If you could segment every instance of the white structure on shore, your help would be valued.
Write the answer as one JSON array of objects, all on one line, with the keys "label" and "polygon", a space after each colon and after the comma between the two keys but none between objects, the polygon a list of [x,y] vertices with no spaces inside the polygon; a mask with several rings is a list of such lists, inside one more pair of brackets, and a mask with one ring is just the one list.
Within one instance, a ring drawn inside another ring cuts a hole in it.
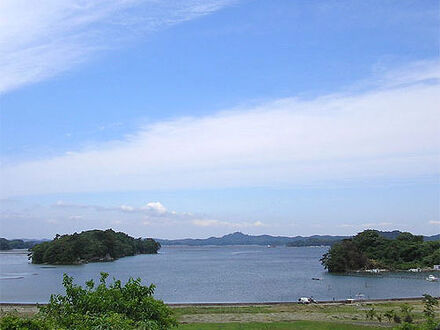
[{"label": "white structure on shore", "polygon": [[408,270],[410,272],[419,272],[423,271],[419,268],[413,268]]}]

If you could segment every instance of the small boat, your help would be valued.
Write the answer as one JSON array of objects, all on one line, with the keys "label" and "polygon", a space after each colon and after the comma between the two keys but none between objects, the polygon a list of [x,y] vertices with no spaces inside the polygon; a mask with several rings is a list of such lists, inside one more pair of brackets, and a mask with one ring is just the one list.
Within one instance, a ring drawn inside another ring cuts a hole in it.
[{"label": "small boat", "polygon": [[320,278],[312,277],[312,280],[322,280],[322,278]]},{"label": "small boat", "polygon": [[435,276],[431,274],[432,275],[429,275],[426,279],[426,280],[431,282],[435,282],[439,280],[437,276],[436,278]]}]

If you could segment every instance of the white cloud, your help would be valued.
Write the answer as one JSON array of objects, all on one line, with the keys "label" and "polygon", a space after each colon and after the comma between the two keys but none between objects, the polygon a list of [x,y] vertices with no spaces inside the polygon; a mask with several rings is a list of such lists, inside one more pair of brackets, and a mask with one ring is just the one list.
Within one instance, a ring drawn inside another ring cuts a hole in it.
[{"label": "white cloud", "polygon": [[437,62],[433,61],[420,61],[409,64],[405,69],[386,72],[385,73],[382,79],[379,79],[380,83],[381,83],[388,87],[393,87],[406,84],[409,82],[413,82],[417,81],[419,82],[433,80],[438,80],[440,76],[440,66]]},{"label": "white cloud", "polygon": [[236,231],[240,231],[254,235],[267,234],[288,236],[322,234],[351,235],[366,229],[399,230],[428,235],[437,234],[439,222],[432,219],[429,223],[436,226],[426,225],[424,229],[419,223],[386,222],[380,220],[361,223],[345,223],[337,222],[314,224],[307,220],[287,223],[281,220],[275,220],[271,217],[259,220],[247,220],[242,218],[218,216],[211,214],[189,213],[185,212],[168,210],[162,214],[148,210],[143,207],[129,206],[132,211],[125,211],[118,205],[104,205],[80,204],[64,202],[46,206],[27,201],[0,200],[0,225],[3,237],[12,238],[51,238],[57,234],[79,232],[84,230],[112,228],[117,231],[122,231],[136,237],[180,238],[189,237],[195,238],[202,237],[219,236]]},{"label": "white cloud", "polygon": [[168,212],[166,208],[159,202],[149,202],[144,206],[140,207],[136,207],[129,205],[124,204],[118,207],[110,206],[104,206],[89,204],[79,204],[71,203],[63,201],[58,201],[52,206],[56,208],[74,209],[88,209],[90,210],[108,212],[108,211],[115,212],[129,213],[146,214],[151,216],[158,215],[163,215],[168,213],[173,215],[177,215],[178,213],[174,211]]},{"label": "white cloud", "polygon": [[134,208],[132,206],[126,205],[121,205],[120,208],[121,210],[126,212],[130,212],[134,211]]},{"label": "white cloud", "polygon": [[[150,211],[152,211],[158,214],[163,214],[167,213],[167,209],[159,202],[149,202],[143,207],[141,208]],[[173,213],[175,213],[174,211]]]},{"label": "white cloud", "polygon": [[345,228],[349,228],[360,229],[364,230],[365,229],[387,229],[391,228],[396,225],[390,222],[369,222],[371,223],[353,224],[342,224],[338,225],[338,227]]},{"label": "white cloud", "polygon": [[[8,196],[72,192],[120,191],[154,189],[241,187],[252,186],[288,186],[300,184],[324,184],[329,182],[364,181],[392,179],[403,180],[438,175],[440,142],[438,138],[440,91],[438,79],[427,83],[416,83],[397,88],[375,90],[355,95],[330,95],[311,100],[284,99],[260,105],[251,109],[237,109],[199,118],[180,118],[156,123],[143,129],[121,141],[115,141],[56,157],[4,166],[1,172],[2,189],[0,194]],[[433,66],[432,72],[437,72],[437,66]]]},{"label": "white cloud", "polygon": [[[209,231],[213,229],[228,232],[233,230],[266,228],[270,227],[260,221],[250,222],[237,222],[214,219],[205,215],[173,211],[168,211],[162,203],[158,202],[147,203],[148,207],[138,207],[126,205],[120,206],[103,206],[88,204],[80,204],[61,202],[48,206],[38,204],[31,206],[27,201],[14,204],[7,202],[0,202],[0,227],[6,232],[2,234],[11,237],[15,235],[25,235],[22,228],[26,228],[29,236],[44,232],[50,233],[45,235],[50,238],[56,233],[70,233],[93,229],[106,229],[111,228],[130,233],[137,237],[151,237],[152,231],[156,233],[154,237],[169,237],[170,233],[174,231],[174,236],[179,237],[185,232],[193,235],[198,231]],[[48,228],[47,224],[53,225]]]},{"label": "white cloud", "polygon": [[0,93],[49,78],[89,60],[98,53],[112,49],[153,31],[216,11],[231,2],[231,0],[163,0],[159,1],[147,0],[109,0],[95,1],[73,0],[44,0],[40,1],[22,0],[2,0],[0,4]]}]

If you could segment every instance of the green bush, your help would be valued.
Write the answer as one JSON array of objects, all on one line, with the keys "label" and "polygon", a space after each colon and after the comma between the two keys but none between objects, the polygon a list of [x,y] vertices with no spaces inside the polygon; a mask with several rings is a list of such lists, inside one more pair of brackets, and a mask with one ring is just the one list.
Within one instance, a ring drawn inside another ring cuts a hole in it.
[{"label": "green bush", "polygon": [[394,310],[389,310],[384,313],[384,318],[385,316],[388,320],[388,322],[392,322],[391,321],[395,315],[395,314]]},{"label": "green bush", "polygon": [[48,323],[43,320],[37,319],[31,319],[21,318],[15,315],[7,315],[0,318],[0,329],[5,330],[20,330],[24,329],[29,330],[47,330],[51,329],[48,324]]},{"label": "green bush", "polygon": [[412,323],[413,321],[413,314],[412,316],[413,307],[407,304],[405,304],[401,306],[401,310],[402,318],[405,323]]},{"label": "green bush", "polygon": [[6,316],[0,319],[0,329],[5,330],[26,329],[30,330],[43,329],[72,329],[76,330],[97,329],[114,329],[127,330],[132,329],[165,330],[178,325],[171,309],[161,301],[154,298],[153,295],[155,288],[153,284],[146,286],[141,285],[141,280],[130,278],[126,284],[122,285],[121,281],[115,280],[107,286],[106,280],[109,274],[101,273],[100,283],[96,287],[93,280],[86,282],[85,288],[73,283],[73,278],[64,273],[63,284],[66,291],[65,295],[56,294],[51,296],[49,304],[40,308],[40,312],[32,319],[26,319],[11,315]]}]

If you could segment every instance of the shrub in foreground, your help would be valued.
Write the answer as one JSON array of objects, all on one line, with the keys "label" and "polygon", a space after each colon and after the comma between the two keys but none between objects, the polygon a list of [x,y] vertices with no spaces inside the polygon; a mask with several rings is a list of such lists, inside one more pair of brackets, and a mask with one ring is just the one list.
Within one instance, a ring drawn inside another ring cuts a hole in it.
[{"label": "shrub in foreground", "polygon": [[86,282],[86,288],[73,284],[73,278],[64,274],[63,283],[67,295],[52,295],[48,305],[40,307],[40,311],[33,319],[22,319],[12,315],[4,317],[0,320],[0,329],[10,330],[15,329],[81,329],[140,329],[165,330],[178,325],[171,309],[162,302],[153,297],[155,285],[143,286],[140,279],[131,279],[123,286],[120,280],[115,280],[107,286],[106,280],[109,274],[101,273],[100,283],[96,287],[93,280]]}]

